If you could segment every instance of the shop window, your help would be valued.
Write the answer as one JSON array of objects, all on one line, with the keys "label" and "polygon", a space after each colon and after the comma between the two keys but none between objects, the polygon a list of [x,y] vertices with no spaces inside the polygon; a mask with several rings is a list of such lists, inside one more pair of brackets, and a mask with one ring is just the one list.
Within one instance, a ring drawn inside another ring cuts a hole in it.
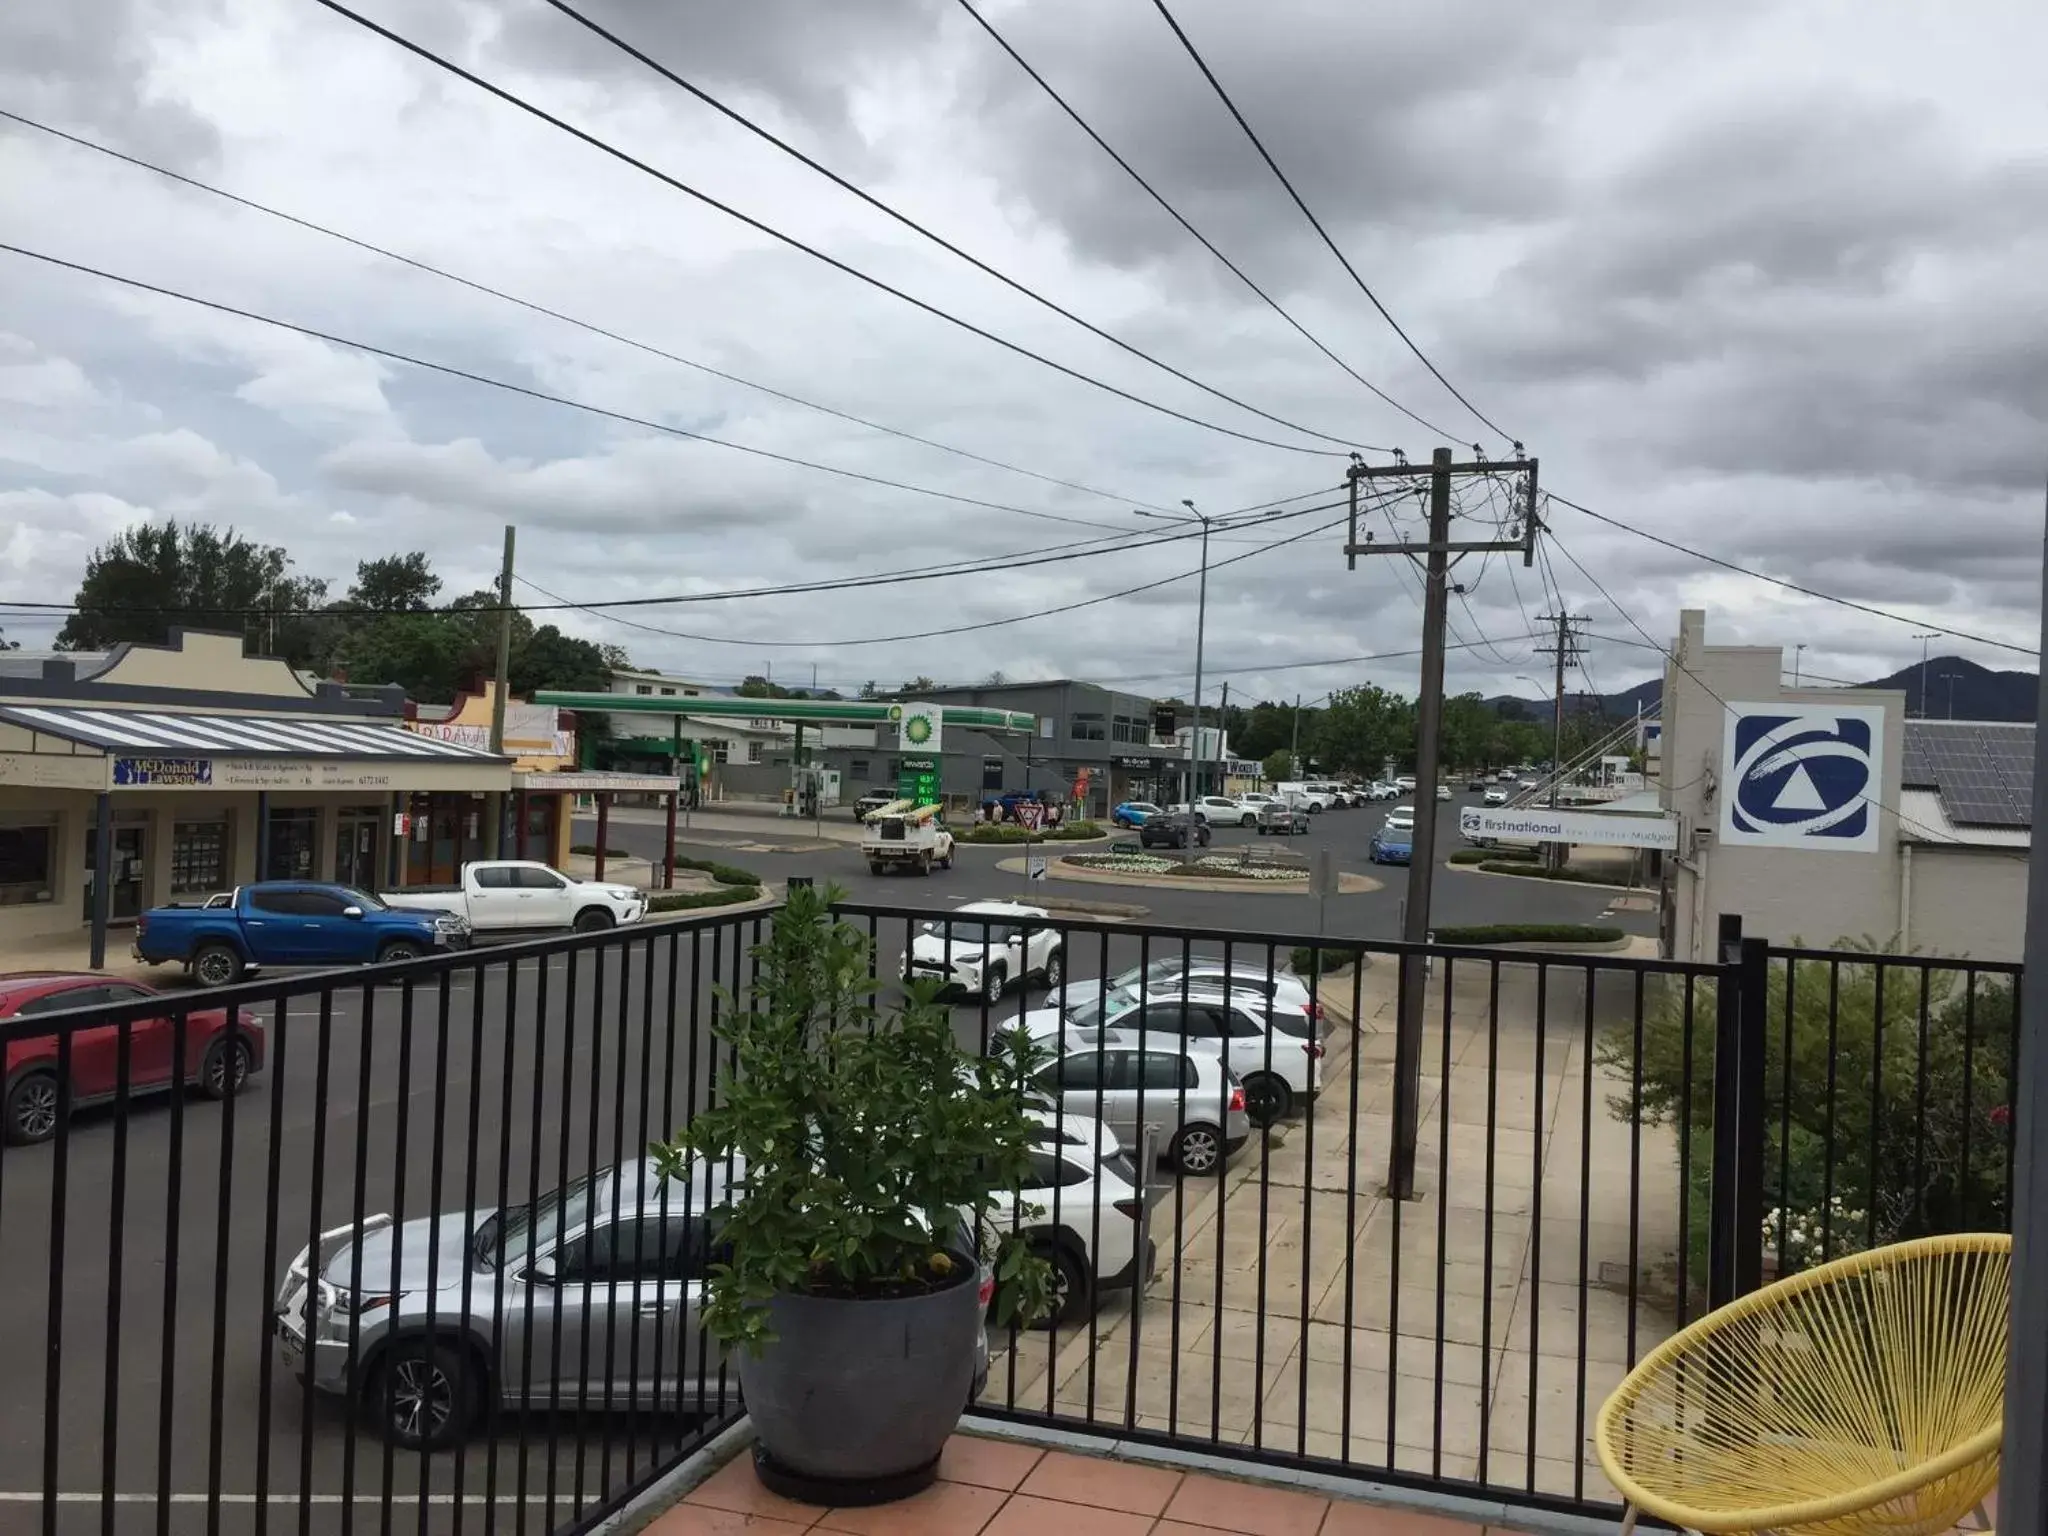
[{"label": "shop window", "polygon": [[227,887],[227,826],[224,820],[217,819],[203,822],[179,822],[174,825],[170,859],[170,888],[173,895],[211,894]]},{"label": "shop window", "polygon": [[270,880],[304,880],[313,878],[319,818],[319,810],[312,808],[273,809],[269,816],[267,865],[260,877]]},{"label": "shop window", "polygon": [[710,743],[713,761],[721,765],[729,762],[730,743],[723,740],[715,740]]},{"label": "shop window", "polygon": [[646,696],[653,694],[653,686],[649,684],[636,684],[634,688],[635,695]]},{"label": "shop window", "polygon": [[870,773],[870,759],[857,757],[849,759],[848,776],[856,779],[865,779]]},{"label": "shop window", "polygon": [[45,902],[53,899],[53,850],[55,843],[55,827],[47,823],[26,825],[0,825],[0,906]]},{"label": "shop window", "polygon": [[1076,713],[1070,717],[1070,738],[1080,741],[1102,741],[1107,739],[1104,716],[1099,713]]},{"label": "shop window", "polygon": [[1143,719],[1117,714],[1113,719],[1112,739],[1119,743],[1143,745],[1149,742],[1148,725]]}]

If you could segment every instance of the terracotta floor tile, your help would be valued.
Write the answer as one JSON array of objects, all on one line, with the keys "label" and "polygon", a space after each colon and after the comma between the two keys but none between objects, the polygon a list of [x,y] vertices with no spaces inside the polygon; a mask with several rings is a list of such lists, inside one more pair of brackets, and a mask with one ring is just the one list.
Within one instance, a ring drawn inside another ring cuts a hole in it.
[{"label": "terracotta floor tile", "polygon": [[950,1438],[940,1460],[939,1477],[946,1481],[1008,1491],[1015,1490],[1044,1454],[1041,1447],[1021,1443],[957,1434]]},{"label": "terracotta floor tile", "polygon": [[808,1529],[819,1517],[823,1510],[815,1506],[784,1498],[765,1488],[756,1475],[751,1453],[742,1453],[686,1496],[685,1504],[711,1507],[741,1513],[768,1516]]},{"label": "terracotta floor tile", "polygon": [[1337,1502],[1331,1508],[1318,1536],[1484,1536],[1481,1526],[1439,1516],[1382,1506]]},{"label": "terracotta floor tile", "polygon": [[811,1527],[805,1524],[707,1506],[684,1503],[671,1508],[645,1528],[646,1536],[799,1536]]},{"label": "terracotta floor tile", "polygon": [[815,1528],[819,1532],[852,1533],[856,1536],[977,1536],[1006,1500],[1008,1491],[943,1481],[911,1498],[880,1506],[827,1511]]},{"label": "terracotta floor tile", "polygon": [[1056,1451],[1048,1452],[1019,1487],[1021,1494],[1155,1517],[1163,1512],[1181,1480],[1181,1474],[1166,1469]]},{"label": "terracotta floor tile", "polygon": [[1150,1516],[1054,1501],[1020,1494],[1012,1496],[981,1536],[1148,1536],[1154,1523]]},{"label": "terracotta floor tile", "polygon": [[1331,1503],[1327,1498],[1303,1492],[1192,1474],[1186,1476],[1165,1511],[1167,1518],[1248,1536],[1316,1536]]}]

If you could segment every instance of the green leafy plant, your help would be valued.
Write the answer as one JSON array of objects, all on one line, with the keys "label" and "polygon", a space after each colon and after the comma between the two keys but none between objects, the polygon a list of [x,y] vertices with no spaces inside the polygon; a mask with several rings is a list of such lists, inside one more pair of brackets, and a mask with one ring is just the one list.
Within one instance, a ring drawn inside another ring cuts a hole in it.
[{"label": "green leafy plant", "polygon": [[1538,849],[1513,846],[1490,848],[1474,846],[1457,849],[1448,856],[1447,863],[1454,865],[1469,865],[1501,862],[1534,863],[1539,857]]},{"label": "green leafy plant", "polygon": [[650,912],[667,912],[708,908],[739,903],[758,899],[762,894],[759,886],[723,885],[709,890],[690,892],[666,892],[653,895],[648,904]]},{"label": "green leafy plant", "polygon": [[963,1227],[995,1263],[998,1323],[1031,1321],[1050,1305],[1050,1269],[1011,1234],[995,1234],[991,1220],[998,1193],[1020,1189],[1027,1180],[1034,1129],[1019,1091],[1041,1059],[1022,1031],[1004,1031],[985,1059],[962,1052],[935,983],[912,982],[901,1008],[878,1009],[868,936],[830,912],[844,892],[796,886],[774,920],[769,938],[754,949],[755,980],[743,996],[722,998],[727,1010],[714,1031],[732,1052],[715,1104],[652,1154],[665,1177],[682,1178],[699,1161],[733,1168],[732,1193],[711,1213],[727,1258],[710,1269],[704,1320],[714,1338],[756,1351],[773,1339],[766,1303],[783,1292],[874,1299],[916,1295],[961,1282],[959,1243]]},{"label": "green leafy plant", "polygon": [[760,886],[763,877],[752,871],[711,860],[678,856],[675,861],[676,867],[707,873],[724,885],[745,885]]},{"label": "green leafy plant", "polygon": [[1290,954],[1290,969],[1297,975],[1304,978],[1332,974],[1357,964],[1362,959],[1362,951],[1302,946],[1293,948]]},{"label": "green leafy plant", "polygon": [[1484,872],[1511,875],[1571,883],[1610,885],[1615,883],[1610,874],[1569,868],[1552,868],[1524,859],[1490,858],[1479,863],[1477,867]]},{"label": "green leafy plant", "polygon": [[[573,843],[569,850],[572,855],[595,856],[598,850],[594,843]],[[627,858],[631,856],[625,848],[609,847],[605,851],[605,857],[609,859]]]}]

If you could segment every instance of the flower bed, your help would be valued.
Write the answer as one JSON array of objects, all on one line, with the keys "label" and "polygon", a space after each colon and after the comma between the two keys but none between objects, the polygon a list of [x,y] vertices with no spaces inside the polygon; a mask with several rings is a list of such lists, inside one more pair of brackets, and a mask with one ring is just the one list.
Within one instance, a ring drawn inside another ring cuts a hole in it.
[{"label": "flower bed", "polygon": [[1242,879],[1258,881],[1301,881],[1307,878],[1307,870],[1298,867],[1244,862],[1227,855],[1206,855],[1186,864],[1177,858],[1148,853],[1110,852],[1067,855],[1062,862],[1077,868],[1107,872],[1195,878]]}]

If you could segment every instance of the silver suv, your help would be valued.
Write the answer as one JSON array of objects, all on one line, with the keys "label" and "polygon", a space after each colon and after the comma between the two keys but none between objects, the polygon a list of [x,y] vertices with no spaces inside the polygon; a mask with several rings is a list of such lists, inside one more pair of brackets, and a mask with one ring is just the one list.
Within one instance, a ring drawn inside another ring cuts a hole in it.
[{"label": "silver suv", "polygon": [[1199,1176],[1215,1173],[1248,1141],[1251,1132],[1243,1086],[1216,1053],[1145,1047],[1107,1035],[1099,1045],[1071,1046],[1037,1073],[1036,1086],[1056,1098],[1065,1113],[1097,1119],[1110,1128],[1124,1146],[1136,1147],[1144,1123],[1158,1124],[1163,1135],[1160,1153],[1182,1173]]},{"label": "silver suv", "polygon": [[[276,1299],[272,1322],[281,1362],[310,1389],[353,1401],[397,1445],[428,1451],[460,1442],[493,1402],[508,1407],[571,1406],[701,1412],[718,1391],[718,1355],[701,1330],[702,1276],[713,1253],[707,1212],[722,1201],[728,1184],[725,1167],[697,1164],[691,1179],[662,1181],[648,1159],[597,1171],[531,1203],[501,1212],[454,1212],[395,1224],[387,1214],[327,1232],[292,1261]],[[975,1393],[986,1381],[986,1342],[978,1334]],[[984,1301],[993,1284],[983,1269]]]}]

